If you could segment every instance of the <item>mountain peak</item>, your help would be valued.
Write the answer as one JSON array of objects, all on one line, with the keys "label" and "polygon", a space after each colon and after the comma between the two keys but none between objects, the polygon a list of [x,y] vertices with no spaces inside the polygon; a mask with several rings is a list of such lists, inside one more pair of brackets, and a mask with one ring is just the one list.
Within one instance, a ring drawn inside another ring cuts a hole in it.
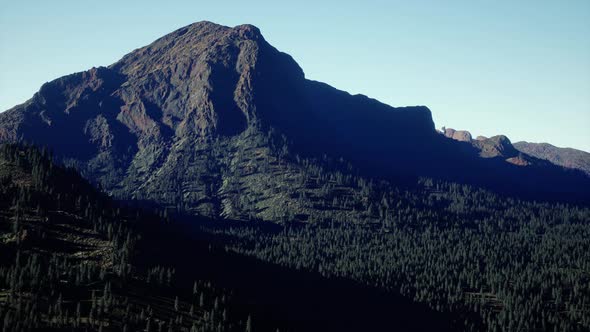
[{"label": "mountain peak", "polygon": [[243,32],[241,33],[247,32],[251,34],[245,37],[257,38],[262,35],[259,28],[251,24],[243,24],[232,27],[220,24],[205,20],[202,21],[198,21],[182,27],[160,38],[160,39],[165,38],[169,36],[180,36],[188,33],[189,34],[199,35],[213,33]]},{"label": "mountain peak", "polygon": [[[0,115],[0,141],[24,140],[52,148],[57,156],[75,165],[91,181],[100,183],[108,192],[127,198],[147,198],[162,203],[172,202],[171,197],[176,197],[200,213],[233,215],[238,202],[232,188],[240,188],[235,179],[258,169],[257,177],[271,175],[269,156],[295,156],[317,158],[326,155],[345,160],[360,173],[387,179],[415,176],[435,176],[480,181],[475,177],[466,177],[488,168],[486,163],[479,160],[480,156],[509,158],[517,154],[505,138],[482,140],[481,154],[436,134],[430,111],[427,107],[409,107],[395,108],[365,96],[349,94],[322,83],[306,79],[301,68],[289,55],[279,51],[264,40],[259,29],[251,25],[225,26],[205,21],[180,28],[128,54],[113,65],[68,75],[45,84],[31,100]],[[446,134],[473,143],[470,133],[450,131]],[[269,211],[262,209],[252,213],[264,218],[274,218]],[[446,168],[439,165],[456,164],[464,160],[462,168]],[[248,162],[242,169],[235,168],[237,162]]]},{"label": "mountain peak", "polygon": [[242,24],[244,25],[239,25],[233,28],[233,30],[237,32],[243,38],[256,40],[262,38],[262,35],[258,27],[255,26],[250,24]]},{"label": "mountain peak", "polygon": [[148,70],[161,68],[168,64],[175,64],[179,62],[216,60],[220,57],[236,57],[246,45],[249,53],[256,52],[260,48],[270,47],[265,41],[259,29],[250,24],[240,25],[233,28],[206,21],[201,21],[186,26],[176,30],[156,40],[147,46],[137,49],[123,57],[121,60],[110,66],[110,68],[121,71],[127,74],[144,73],[142,65],[136,62],[153,63],[157,68],[147,68]]},{"label": "mountain peak", "polygon": [[[125,125],[134,128],[148,129],[154,127],[139,119],[137,114],[150,113],[148,121],[157,125],[163,124],[181,136],[189,135],[193,132],[201,136],[217,133],[232,135],[243,131],[253,120],[256,115],[256,110],[252,103],[254,83],[261,74],[261,60],[267,62],[267,67],[286,78],[294,75],[303,78],[303,73],[299,66],[288,56],[276,50],[265,41],[259,29],[252,25],[239,25],[233,28],[206,21],[202,21],[184,27],[162,37],[147,46],[135,50],[109,67],[127,77],[127,82],[116,92],[126,105],[141,105],[146,111],[129,111],[131,116],[122,118]],[[141,124],[126,123],[126,121],[137,122]]]},{"label": "mountain peak", "polygon": [[258,40],[263,39],[259,28],[250,24],[246,24],[238,25],[233,28],[212,22],[208,21],[199,21],[181,28],[163,37],[164,38],[170,35],[173,36],[192,35],[197,37],[209,34],[227,34],[243,39]]}]

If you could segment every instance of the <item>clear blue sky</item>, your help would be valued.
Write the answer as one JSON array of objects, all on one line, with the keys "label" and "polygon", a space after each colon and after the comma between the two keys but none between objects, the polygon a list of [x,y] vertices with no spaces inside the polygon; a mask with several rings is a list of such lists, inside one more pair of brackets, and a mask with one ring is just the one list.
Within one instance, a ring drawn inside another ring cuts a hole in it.
[{"label": "clear blue sky", "polygon": [[230,26],[246,23],[257,25],[268,41],[279,49],[292,55],[304,70],[308,78],[325,82],[352,93],[362,93],[394,106],[411,105],[427,105],[432,111],[436,125],[470,130],[474,135],[506,134],[513,141],[526,140],[590,150],[590,0],[450,1],[365,1],[348,4],[344,1],[291,1],[281,4],[277,1],[227,1],[219,0],[197,1],[129,1],[95,0],[59,1],[0,0],[0,110],[5,110],[31,97],[45,81],[95,66],[111,64],[128,52],[180,27],[196,21],[207,20]]}]

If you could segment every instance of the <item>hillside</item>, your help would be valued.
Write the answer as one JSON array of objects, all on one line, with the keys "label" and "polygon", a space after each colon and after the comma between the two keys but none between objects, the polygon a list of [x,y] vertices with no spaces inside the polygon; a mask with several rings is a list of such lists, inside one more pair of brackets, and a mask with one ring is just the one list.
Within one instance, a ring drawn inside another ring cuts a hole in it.
[{"label": "hillside", "polygon": [[458,330],[475,331],[587,331],[590,327],[590,312],[587,304],[590,299],[590,210],[569,205],[543,203],[511,199],[477,188],[425,179],[415,191],[400,191],[385,184],[370,184],[362,189],[373,203],[366,213],[381,217],[378,222],[355,220],[348,222],[326,220],[309,224],[289,223],[279,230],[270,233],[257,223],[229,224],[214,224],[205,227],[210,232],[227,235],[231,240],[225,245],[229,250],[293,268],[316,271],[327,278],[349,278],[365,284],[399,293],[416,302],[428,304],[432,309],[443,313],[460,315]]},{"label": "hillside", "polygon": [[[548,329],[582,331],[590,325],[586,304],[590,295],[588,286],[590,211],[566,205],[518,201],[475,188],[425,179],[413,191],[405,191],[386,183],[362,183],[355,189],[370,205],[360,219],[321,219],[302,224],[285,215],[282,226],[269,227],[265,222],[208,221],[190,216],[176,216],[174,222],[163,212],[155,214],[116,203],[96,191],[74,171],[52,164],[46,152],[4,144],[0,149],[0,316],[7,331],[23,331],[33,327],[61,330],[126,330],[165,328],[189,331],[222,331],[247,330],[248,321],[262,331],[291,331],[379,329],[387,325],[403,331],[432,329],[449,330]],[[320,174],[336,187],[339,173]],[[336,200],[324,210],[341,209],[346,202]]]},{"label": "hillside", "polygon": [[547,143],[531,143],[522,141],[514,143],[515,148],[522,152],[540,159],[544,159],[553,163],[567,168],[578,169],[590,175],[590,153],[572,148],[560,148]]},{"label": "hillside", "polygon": [[[395,293],[362,286],[347,280],[327,279],[316,273],[288,269],[226,252],[223,248],[228,241],[197,230],[194,226],[208,221],[191,219],[190,223],[174,220],[164,212],[155,213],[115,202],[96,190],[73,170],[52,163],[48,154],[31,147],[0,145],[0,318],[4,331],[54,330],[58,331],[277,331],[318,331],[333,328],[340,330],[355,330],[391,324],[405,330],[422,330],[434,326],[450,331],[451,320],[419,304],[415,304]],[[384,311],[385,306],[400,313],[400,317],[391,319]],[[429,317],[428,321],[422,323],[417,317]],[[336,319],[344,313],[351,319]],[[346,299],[338,296],[347,293]]]},{"label": "hillside", "polygon": [[[119,206],[98,192],[73,170],[54,165],[47,154],[30,147],[0,145],[0,319],[3,323],[3,331],[56,330],[128,331],[144,329],[148,331],[158,328],[191,331],[232,331],[245,329],[245,317],[233,320],[227,316],[232,307],[229,293],[212,285],[209,281],[195,280],[195,290],[191,295],[177,281],[174,268],[161,266],[156,259],[146,265],[134,264],[138,257],[136,248],[141,238],[136,219],[142,219],[142,229],[151,223],[160,224],[159,217]],[[215,310],[206,302],[212,301],[215,296]]]}]

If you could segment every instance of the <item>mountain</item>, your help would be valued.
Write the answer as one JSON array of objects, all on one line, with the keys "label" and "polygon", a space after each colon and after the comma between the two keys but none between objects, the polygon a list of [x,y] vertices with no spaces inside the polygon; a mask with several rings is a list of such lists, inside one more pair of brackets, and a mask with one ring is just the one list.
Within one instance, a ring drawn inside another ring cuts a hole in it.
[{"label": "mountain", "polygon": [[468,143],[478,150],[480,158],[498,158],[503,159],[509,163],[520,166],[526,166],[535,165],[543,167],[549,166],[546,162],[532,158],[529,156],[522,153],[514,147],[509,138],[503,135],[498,135],[488,138],[483,136],[479,136],[475,139],[473,139],[471,133],[469,131],[457,130],[450,128],[444,128],[442,132],[444,136],[460,142]]},{"label": "mountain", "polygon": [[478,136],[475,140],[469,131],[461,130],[456,130],[452,128],[443,128],[441,132],[444,136],[460,142],[465,142],[470,144],[479,151],[479,155],[483,158],[490,158],[499,157],[505,159],[507,162],[522,166],[535,165],[547,166],[547,162],[570,169],[579,170],[584,172],[590,175],[590,153],[583,151],[570,148],[559,148],[547,143],[531,143],[522,141],[512,144],[508,137],[501,135],[497,135],[489,138],[482,136]]},{"label": "mountain", "polygon": [[470,331],[536,330],[582,331],[590,328],[590,285],[587,272],[590,249],[590,209],[580,203],[589,203],[590,179],[579,171],[566,169],[518,151],[505,136],[473,138],[468,132],[437,132],[426,106],[395,108],[361,95],[354,96],[321,83],[308,80],[292,58],[269,45],[255,27],[246,25],[230,28],[203,21],[180,29],[128,54],[116,64],[66,76],[43,85],[31,100],[0,114],[0,140],[48,147],[40,151],[28,145],[0,144],[0,321],[5,331],[21,331],[33,326],[43,330],[154,331],[320,331],[435,330]]},{"label": "mountain", "polygon": [[[24,141],[50,148],[60,160],[80,171],[82,175],[117,198],[142,200],[196,214],[244,219],[281,220],[289,216],[298,216],[302,220],[318,220],[326,217],[325,207],[337,200],[354,200],[356,187],[350,179],[367,182],[384,180],[407,185],[415,184],[418,176],[426,176],[472,184],[523,197],[577,201],[588,201],[590,180],[549,165],[506,163],[503,158],[481,158],[479,149],[446,138],[435,130],[429,109],[423,106],[394,108],[362,95],[351,95],[322,83],[306,79],[302,70],[292,58],[269,45],[255,26],[243,25],[231,28],[207,22],[199,22],[177,30],[125,56],[114,64],[62,77],[46,84],[28,101],[0,114],[0,142]],[[329,218],[353,217],[361,212],[333,209]],[[352,204],[366,204],[359,196]]]},{"label": "mountain", "polygon": [[514,143],[514,147],[518,150],[531,156],[541,159],[547,160],[554,164],[569,168],[581,170],[590,176],[590,153],[572,148],[560,148],[547,143],[531,143],[522,141]]}]

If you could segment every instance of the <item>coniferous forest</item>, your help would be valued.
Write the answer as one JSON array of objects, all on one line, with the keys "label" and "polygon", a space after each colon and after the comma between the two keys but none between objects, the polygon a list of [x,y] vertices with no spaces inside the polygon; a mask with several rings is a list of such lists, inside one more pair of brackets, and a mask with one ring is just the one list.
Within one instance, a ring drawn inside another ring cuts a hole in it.
[{"label": "coniferous forest", "polygon": [[197,279],[185,284],[178,278],[174,266],[154,261],[141,265],[134,263],[142,258],[137,255],[137,246],[142,240],[142,230],[163,227],[170,219],[162,214],[121,206],[96,190],[74,170],[54,165],[48,153],[34,148],[3,144],[0,148],[1,245],[0,290],[0,319],[4,331],[53,330],[144,331],[242,331],[252,329],[251,318],[246,311],[234,310],[231,291],[218,287],[210,281]]},{"label": "coniferous forest", "polygon": [[[208,231],[229,236],[231,243],[226,246],[230,250],[299,270],[304,269],[316,271],[327,278],[349,278],[368,285],[397,292],[417,302],[426,303],[436,311],[462,313],[466,330],[486,329],[490,331],[525,330],[583,331],[590,328],[590,308],[588,304],[590,293],[590,240],[590,209],[569,206],[515,201],[507,202],[491,193],[453,184],[437,184],[435,193],[427,194],[426,198],[409,193],[404,198],[404,202],[396,206],[398,218],[385,225],[359,221],[352,223],[332,222],[302,225],[288,223],[270,233],[252,225],[210,226]],[[423,188],[428,192],[433,189],[431,184]],[[443,200],[444,210],[439,209]]]},{"label": "coniferous forest", "polygon": [[[381,326],[386,323],[406,329],[420,330],[435,326],[443,330],[534,330],[581,331],[589,329],[590,209],[571,205],[514,200],[468,186],[423,179],[414,188],[401,190],[382,181],[379,185],[351,180],[374,202],[357,220],[320,220],[306,223],[287,219],[277,224],[254,220],[240,221],[206,219],[137,204],[117,202],[96,190],[74,170],[54,164],[50,153],[28,146],[2,145],[0,158],[2,266],[0,270],[0,316],[4,331],[24,331],[33,329],[121,331],[181,331],[303,330]],[[329,208],[346,209],[336,202]],[[350,321],[339,318],[343,314],[350,316]]]}]

